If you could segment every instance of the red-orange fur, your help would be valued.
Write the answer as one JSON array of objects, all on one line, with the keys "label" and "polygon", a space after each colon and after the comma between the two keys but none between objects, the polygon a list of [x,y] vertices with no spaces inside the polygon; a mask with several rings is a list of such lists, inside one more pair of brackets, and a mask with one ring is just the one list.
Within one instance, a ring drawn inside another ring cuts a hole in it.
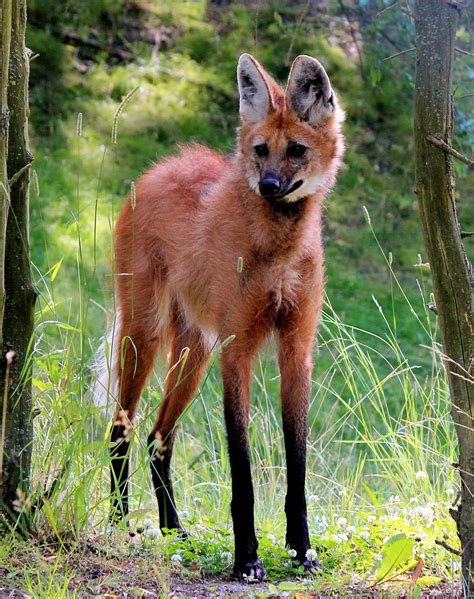
[{"label": "red-orange fur", "polygon": [[[120,382],[119,407],[132,421],[142,391],[158,351],[170,351],[170,369],[180,361],[168,376],[165,395],[154,431],[164,444],[171,444],[176,421],[196,391],[216,336],[222,341],[235,334],[235,339],[222,348],[223,385],[230,390],[225,400],[240,404],[232,408],[245,426],[248,419],[249,381],[253,358],[264,340],[274,331],[279,335],[283,414],[298,421],[304,430],[311,376],[313,343],[323,301],[324,278],[321,219],[323,197],[334,182],[342,154],[341,115],[339,109],[317,128],[303,122],[288,104],[283,90],[258,66],[271,93],[271,108],[267,117],[260,123],[244,122],[240,128],[235,156],[228,157],[198,144],[180,147],[178,156],[166,158],[148,170],[136,184],[136,206],[128,199],[121,212],[116,227],[115,253],[117,282],[116,301],[121,313],[120,339],[127,337],[123,370],[119,354],[113,367]],[[264,138],[271,149],[271,165],[288,172],[297,168],[282,155],[289,140],[297,139],[311,150],[304,172],[324,175],[324,184],[298,208],[279,211],[249,186],[248,172],[255,167],[253,144],[256,136]],[[240,258],[243,266],[241,273],[237,267]],[[189,348],[189,353],[182,355],[183,348]]]}]

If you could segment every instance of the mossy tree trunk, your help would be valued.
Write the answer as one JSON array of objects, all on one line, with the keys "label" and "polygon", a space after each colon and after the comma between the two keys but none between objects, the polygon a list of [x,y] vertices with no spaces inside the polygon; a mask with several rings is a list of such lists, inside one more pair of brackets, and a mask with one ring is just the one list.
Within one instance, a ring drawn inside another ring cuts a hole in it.
[{"label": "mossy tree trunk", "polygon": [[457,509],[452,509],[451,514],[456,522],[462,550],[462,571],[468,597],[474,595],[474,449],[473,292],[473,269],[466,256],[461,239],[461,231],[456,212],[454,174],[451,154],[433,142],[439,139],[451,146],[452,130],[452,79],[456,34],[460,10],[466,7],[466,2],[450,0],[416,0],[415,5],[417,68],[416,73],[415,121],[416,185],[424,238],[430,265],[443,345],[443,351],[452,404],[452,415],[459,443],[458,467],[461,481],[461,499]]},{"label": "mossy tree trunk", "polygon": [[[2,353],[0,357],[0,412],[2,416],[2,434],[0,448],[2,452],[2,468],[0,474],[0,506],[5,513],[12,513],[18,489],[26,494],[30,469],[32,436],[31,403],[31,369],[29,365],[29,350],[33,329],[35,291],[32,283],[29,247],[28,187],[31,158],[28,145],[28,89],[29,65],[25,42],[26,12],[26,0],[2,0],[2,12],[10,11],[11,19],[9,55],[6,44],[2,49],[2,62],[8,58],[8,78],[2,77],[2,96],[7,83],[7,120],[7,152],[3,149],[1,160],[7,160],[7,180],[5,197],[8,198],[6,224],[0,254],[4,285],[4,300],[0,323],[2,330]],[[4,36],[7,25],[6,19],[2,19],[2,28]]]}]

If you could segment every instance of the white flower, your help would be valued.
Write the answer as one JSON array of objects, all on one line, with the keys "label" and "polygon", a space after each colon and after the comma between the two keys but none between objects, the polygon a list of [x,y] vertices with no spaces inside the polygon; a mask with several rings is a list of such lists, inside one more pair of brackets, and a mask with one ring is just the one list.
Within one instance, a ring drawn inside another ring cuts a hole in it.
[{"label": "white flower", "polygon": [[296,550],[292,549],[289,549],[288,551],[288,555],[292,558],[296,557],[297,553]]},{"label": "white flower", "polygon": [[171,559],[172,562],[179,563],[182,561],[182,557],[178,554],[173,554],[170,559]]},{"label": "white flower", "polygon": [[272,534],[267,534],[267,539],[272,543],[276,544],[277,542],[277,541],[276,537]]},{"label": "white flower", "polygon": [[345,517],[339,517],[337,521],[337,526],[342,528],[346,526],[347,526],[348,521],[347,520]]},{"label": "white flower", "polygon": [[400,497],[397,495],[393,495],[395,496],[390,496],[389,501],[389,503],[393,504],[396,503],[400,503]]},{"label": "white flower", "polygon": [[428,521],[432,521],[434,518],[434,513],[432,508],[428,505],[424,506],[418,506],[415,511],[416,515]]},{"label": "white flower", "polygon": [[318,495],[310,495],[308,498],[308,502],[318,502],[320,498],[319,497]]},{"label": "white flower", "polygon": [[199,505],[203,502],[202,501],[199,497],[195,497],[191,500],[197,505]]},{"label": "white flower", "polygon": [[305,555],[307,560],[311,561],[317,559],[317,552],[313,549],[308,549]]},{"label": "white flower", "polygon": [[348,541],[348,536],[345,534],[334,534],[332,539],[338,542],[344,542]]},{"label": "white flower", "polygon": [[415,475],[416,480],[423,480],[427,478],[427,476],[426,472],[422,471],[417,471]]},{"label": "white flower", "polygon": [[374,515],[369,515],[367,519],[368,523],[371,524],[375,523],[376,519],[376,516]]},{"label": "white flower", "polygon": [[453,496],[455,494],[455,490],[452,488],[447,488],[446,491],[446,495],[451,496]]},{"label": "white flower", "polygon": [[183,510],[180,515],[184,519],[189,518],[189,512],[187,510]]},{"label": "white flower", "polygon": [[343,488],[341,488],[340,490],[339,488],[338,494],[341,498],[342,497],[346,495],[346,490]]},{"label": "white flower", "polygon": [[143,526],[146,530],[147,529],[153,528],[154,525],[154,521],[151,519],[145,519],[143,522]]},{"label": "white flower", "polygon": [[317,532],[324,532],[327,530],[328,526],[328,521],[326,517],[324,516],[316,516],[315,520],[315,524],[314,528],[315,528]]},{"label": "white flower", "polygon": [[367,531],[362,531],[359,533],[359,537],[366,541],[369,541],[370,537],[370,533]]},{"label": "white flower", "polygon": [[161,536],[161,532],[159,528],[147,528],[142,532],[147,536],[149,536],[153,538],[157,538]]},{"label": "white flower", "polygon": [[223,561],[228,562],[232,559],[232,553],[228,551],[223,551],[220,556]]},{"label": "white flower", "polygon": [[347,526],[346,531],[348,535],[352,535],[356,533],[356,527],[354,526]]}]

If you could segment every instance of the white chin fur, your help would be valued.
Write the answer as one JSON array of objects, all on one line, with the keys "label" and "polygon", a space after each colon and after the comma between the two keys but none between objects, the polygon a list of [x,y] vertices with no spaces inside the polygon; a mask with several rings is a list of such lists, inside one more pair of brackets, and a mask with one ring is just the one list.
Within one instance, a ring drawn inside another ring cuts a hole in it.
[{"label": "white chin fur", "polygon": [[324,185],[325,181],[325,177],[319,176],[314,176],[306,179],[302,185],[297,189],[293,192],[285,196],[284,200],[290,203],[314,194],[320,187]]},{"label": "white chin fur", "polygon": [[[318,189],[325,184],[325,177],[321,176],[314,176],[306,179],[302,185],[298,189],[282,198],[282,201],[290,203],[311,195],[315,193]],[[259,195],[261,195],[259,191],[259,179],[254,173],[247,173],[247,178],[250,188]]]}]

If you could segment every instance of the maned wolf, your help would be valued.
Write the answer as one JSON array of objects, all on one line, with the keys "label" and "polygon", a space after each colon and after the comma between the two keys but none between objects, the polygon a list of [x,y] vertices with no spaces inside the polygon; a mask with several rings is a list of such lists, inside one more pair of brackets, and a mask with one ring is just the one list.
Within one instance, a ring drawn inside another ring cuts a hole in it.
[{"label": "maned wolf", "polygon": [[324,281],[321,218],[323,199],[333,185],[344,148],[340,128],[344,117],[323,66],[309,55],[296,57],[284,91],[251,55],[241,55],[237,72],[242,124],[238,131],[235,155],[228,157],[200,145],[183,146],[178,156],[166,158],[146,172],[137,182],[136,194],[125,203],[117,223],[115,240],[117,321],[114,333],[110,336],[109,369],[106,361],[95,391],[99,402],[113,397],[116,407],[112,436],[112,518],[124,517],[128,511],[128,442],[139,399],[158,353],[169,354],[169,369],[164,397],[149,442],[152,476],[158,502],[161,529],[176,529],[184,536],[175,506],[169,469],[177,421],[194,396],[215,344],[223,340],[221,355],[225,418],[232,474],[232,514],[235,539],[234,574],[260,580],[266,575],[258,557],[253,510],[254,499],[248,446],[249,392],[253,359],[262,344],[274,331],[277,337],[288,485],[285,506],[287,521],[286,544],[296,552],[296,559],[312,572],[320,564],[311,558],[305,495],[307,416],[311,383],[313,345],[323,298]]}]

